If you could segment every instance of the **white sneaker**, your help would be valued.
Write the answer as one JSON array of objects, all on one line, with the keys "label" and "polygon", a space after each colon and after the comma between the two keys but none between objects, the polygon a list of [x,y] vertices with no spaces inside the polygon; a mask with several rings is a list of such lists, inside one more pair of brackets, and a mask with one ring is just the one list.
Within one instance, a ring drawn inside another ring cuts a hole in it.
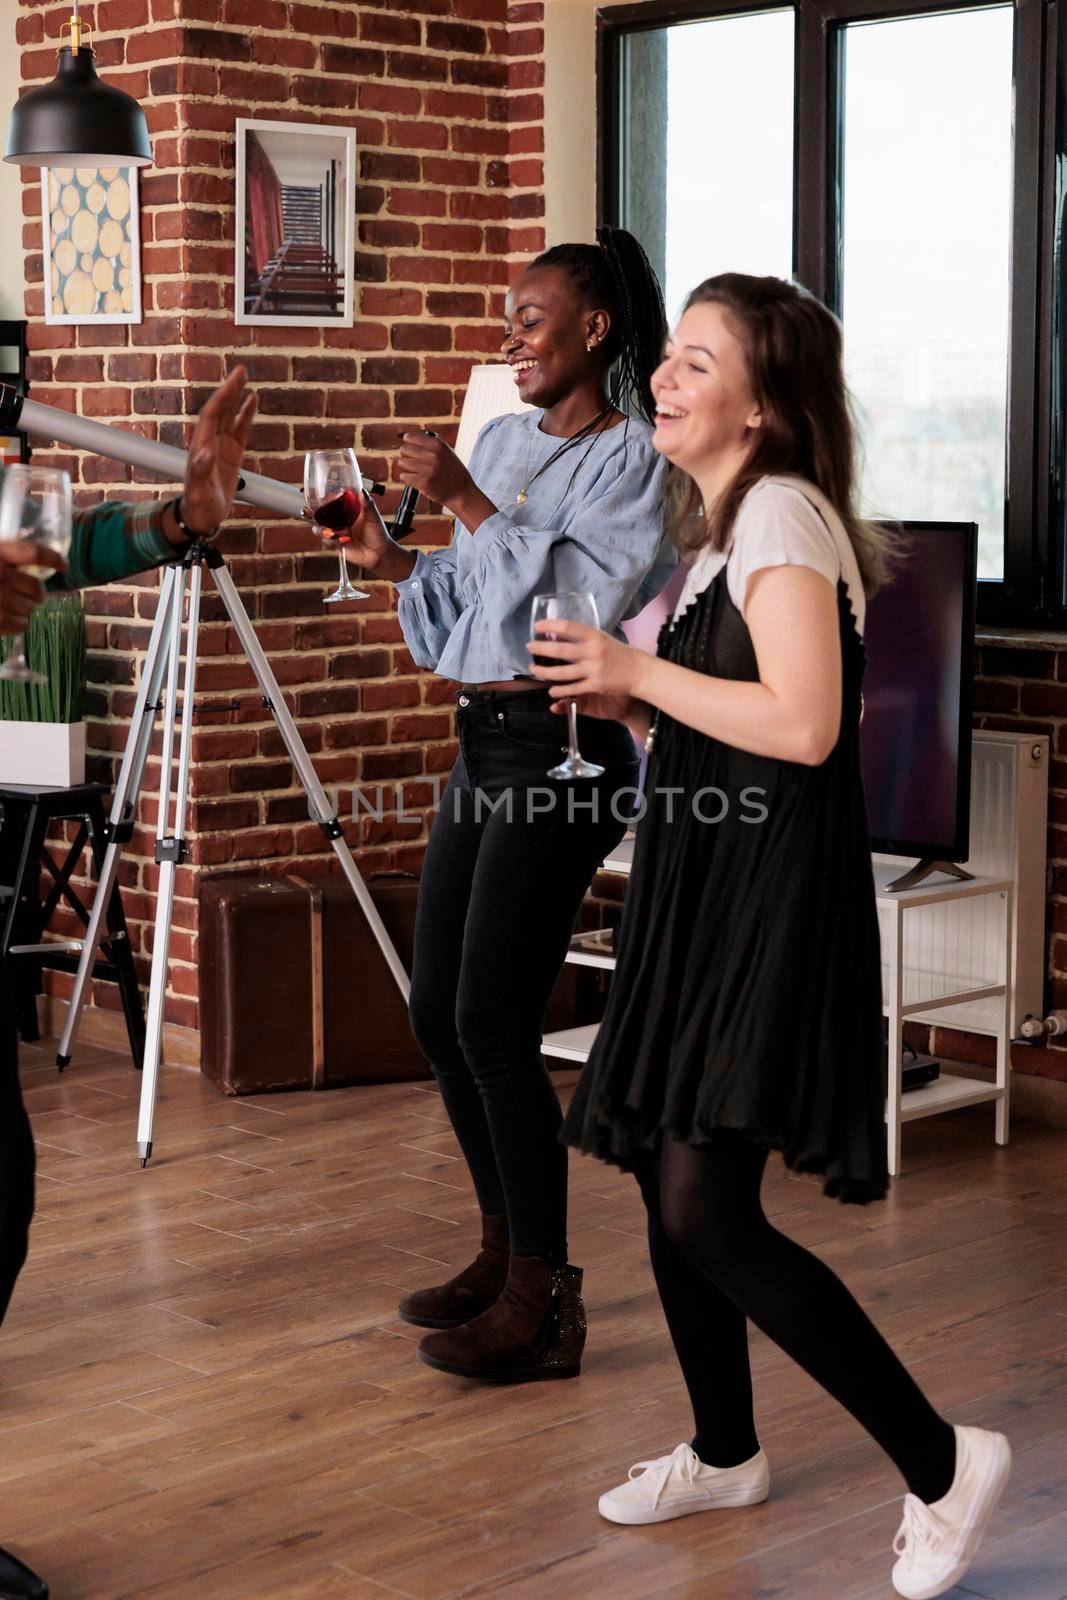
[{"label": "white sneaker", "polygon": [[606,1520],[628,1525],[652,1524],[707,1510],[756,1504],[767,1499],[769,1491],[769,1465],[762,1448],[747,1462],[725,1470],[703,1464],[688,1444],[683,1442],[668,1456],[635,1464],[630,1470],[628,1480],[600,1497],[597,1509]]},{"label": "white sneaker", "polygon": [[1007,1439],[999,1433],[959,1426],[955,1427],[957,1458],[955,1477],[947,1495],[928,1505],[909,1493],[905,1498],[903,1520],[892,1547],[899,1558],[893,1568],[892,1583],[903,1600],[932,1600],[953,1588],[971,1565],[1007,1481],[1011,1466],[1011,1451]]}]

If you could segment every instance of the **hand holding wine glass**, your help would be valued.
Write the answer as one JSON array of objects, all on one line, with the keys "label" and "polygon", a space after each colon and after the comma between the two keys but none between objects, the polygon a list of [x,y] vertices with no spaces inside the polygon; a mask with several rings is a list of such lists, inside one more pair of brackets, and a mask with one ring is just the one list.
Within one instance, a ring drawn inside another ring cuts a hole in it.
[{"label": "hand holding wine glass", "polygon": [[[553,625],[561,621],[583,624],[592,629],[599,629],[599,619],[594,594],[587,592],[539,595],[533,601],[531,621],[531,650],[537,652],[543,643],[554,639]],[[561,780],[599,777],[605,768],[582,758],[578,748],[577,727],[577,706],[573,696],[568,703],[569,748],[566,760],[548,771],[548,776]],[[534,662],[534,675],[543,676]]]},{"label": "hand holding wine glass", "polygon": [[315,531],[328,546],[335,548],[344,536],[345,552],[357,565],[391,582],[400,583],[411,576],[416,560],[414,552],[406,550],[392,537],[373,498],[365,489],[357,511],[356,520],[341,535],[316,523],[315,513],[308,508],[304,513],[305,518],[315,524]]},{"label": "hand holding wine glass", "polygon": [[[604,720],[629,723],[635,718],[641,703],[629,694],[586,693],[574,695],[572,699],[579,715]],[[562,714],[567,708],[558,701],[551,709]]]},{"label": "hand holding wine glass", "polygon": [[326,597],[327,604],[345,600],[368,598],[367,591],[357,588],[349,580],[344,546],[351,542],[349,530],[361,520],[364,497],[362,476],[354,450],[311,450],[305,457],[304,486],[306,503],[313,513],[315,525],[332,533],[339,547],[340,580],[337,589]]},{"label": "hand holding wine glass", "polygon": [[0,635],[20,634],[25,631],[32,613],[46,596],[42,580],[25,569],[32,567],[38,571],[43,565],[55,572],[63,571],[65,563],[61,555],[47,546],[23,542],[0,542]]},{"label": "hand holding wine glass", "polygon": [[316,513],[309,508],[304,510],[304,517],[314,525],[314,530],[328,547],[336,548],[343,542],[346,556],[350,556],[358,566],[372,571],[377,567],[391,544],[388,530],[370,494],[365,489],[357,504],[353,520],[348,527],[337,530],[319,522]]},{"label": "hand holding wine glass", "polygon": [[[0,484],[0,542],[21,544],[34,551],[29,560],[19,560],[20,573],[40,582],[52,576],[58,560],[64,562],[70,547],[72,527],[71,479],[65,471],[18,464],[7,469]],[[0,669],[0,680],[43,684],[47,681],[43,676],[30,670],[26,662],[24,639],[21,630],[16,633],[9,657]]]}]

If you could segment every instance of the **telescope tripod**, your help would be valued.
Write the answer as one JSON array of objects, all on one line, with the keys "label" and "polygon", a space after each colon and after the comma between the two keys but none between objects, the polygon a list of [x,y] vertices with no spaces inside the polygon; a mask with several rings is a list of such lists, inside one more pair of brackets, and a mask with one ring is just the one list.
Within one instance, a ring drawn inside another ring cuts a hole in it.
[{"label": "telescope tripod", "polygon": [[[166,691],[155,857],[159,870],[137,1138],[138,1157],[144,1168],[152,1152],[176,871],[187,858],[186,827],[203,568],[207,568],[306,794],[310,814],[332,846],[404,999],[408,999],[409,978],[346,844],[340,822],[317,775],[222,556],[215,546],[194,542],[180,563],[167,565],[107,827],[107,845],[57,1060],[61,1072],[68,1063],[112,896],[121,850],[132,836],[138,799],[164,683]],[[188,614],[176,784],[174,779],[174,744],[186,595]]]}]

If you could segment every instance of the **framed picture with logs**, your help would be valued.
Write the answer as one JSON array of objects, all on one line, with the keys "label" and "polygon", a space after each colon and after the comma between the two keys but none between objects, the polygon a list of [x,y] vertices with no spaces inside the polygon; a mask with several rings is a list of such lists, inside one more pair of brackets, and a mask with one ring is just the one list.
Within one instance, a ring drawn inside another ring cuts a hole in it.
[{"label": "framed picture with logs", "polygon": [[137,168],[133,167],[59,167],[41,170],[45,319],[48,324],[138,323],[142,318],[140,249]]},{"label": "framed picture with logs", "polygon": [[355,131],[347,127],[275,121],[237,119],[234,322],[243,325],[352,326],[354,310]]}]

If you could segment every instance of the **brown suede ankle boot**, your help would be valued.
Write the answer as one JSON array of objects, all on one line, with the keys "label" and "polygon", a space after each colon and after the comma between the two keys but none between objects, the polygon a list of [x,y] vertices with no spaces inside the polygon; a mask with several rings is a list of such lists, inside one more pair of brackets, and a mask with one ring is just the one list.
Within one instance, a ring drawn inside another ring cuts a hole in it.
[{"label": "brown suede ankle boot", "polygon": [[509,1258],[509,1228],[506,1214],[482,1215],[482,1247],[473,1262],[445,1284],[409,1294],[400,1301],[397,1311],[401,1319],[417,1326],[438,1329],[451,1329],[462,1325],[484,1313],[499,1297],[507,1278]]},{"label": "brown suede ankle boot", "polygon": [[586,1332],[586,1320],[581,1296],[582,1270],[571,1266],[553,1269],[543,1258],[512,1256],[502,1294],[487,1311],[462,1327],[426,1336],[419,1345],[419,1359],[433,1368],[459,1376],[489,1382],[514,1383],[578,1376]]}]

